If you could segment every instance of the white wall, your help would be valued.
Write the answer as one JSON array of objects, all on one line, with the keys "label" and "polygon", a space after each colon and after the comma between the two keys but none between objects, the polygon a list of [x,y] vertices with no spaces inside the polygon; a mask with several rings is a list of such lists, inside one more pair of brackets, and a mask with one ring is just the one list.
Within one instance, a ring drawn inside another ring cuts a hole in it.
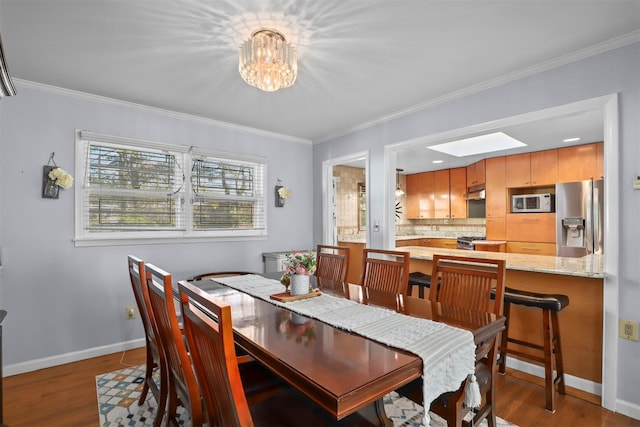
[{"label": "white wall", "polygon": [[[315,197],[314,202],[316,212],[322,211],[321,187],[322,161],[369,149],[371,165],[368,193],[371,197],[369,219],[383,223],[385,171],[384,146],[442,132],[610,94],[619,93],[620,133],[620,152],[613,154],[618,156],[619,170],[607,170],[606,175],[619,173],[619,205],[615,210],[619,212],[619,218],[609,218],[618,222],[621,233],[619,237],[619,317],[640,321],[640,264],[636,245],[640,238],[640,223],[637,219],[640,211],[640,191],[633,191],[631,185],[634,175],[640,173],[640,43],[628,46],[540,73],[438,105],[365,129],[314,146],[313,152]],[[619,411],[640,419],[640,343],[615,338],[618,349],[617,402]],[[371,233],[370,247],[384,248],[384,231]],[[322,218],[315,215],[314,235],[318,241],[322,235]]]},{"label": "white wall", "polygon": [[[143,332],[140,320],[125,321],[125,306],[135,304],[125,264],[127,254],[134,254],[169,271],[177,280],[198,272],[235,269],[261,272],[263,268],[261,253],[312,247],[311,143],[218,124],[71,93],[19,81],[17,96],[3,99],[0,120],[0,179],[1,187],[0,244],[3,248],[2,307],[9,312],[3,324],[5,375],[117,350],[129,341],[142,339]],[[59,199],[41,199],[42,167],[54,151],[57,165],[74,174],[74,129],[84,129],[101,133],[209,148],[225,151],[264,156],[267,160],[267,183],[269,236],[266,240],[233,242],[92,247],[75,247],[72,241],[74,230],[74,190],[61,190]],[[274,187],[278,177],[294,192],[284,208],[274,208]]]}]

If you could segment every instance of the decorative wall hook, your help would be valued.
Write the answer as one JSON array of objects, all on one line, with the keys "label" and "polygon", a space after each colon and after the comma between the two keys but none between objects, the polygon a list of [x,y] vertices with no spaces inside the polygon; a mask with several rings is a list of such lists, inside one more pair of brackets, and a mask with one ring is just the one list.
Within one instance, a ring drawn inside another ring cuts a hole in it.
[{"label": "decorative wall hook", "polygon": [[43,165],[43,175],[42,198],[52,198],[57,199],[59,196],[59,188],[68,189],[72,187],[73,183],[73,177],[65,171],[57,166],[54,159],[55,154],[53,151],[50,155],[47,165]]},{"label": "decorative wall hook", "polygon": [[275,188],[275,207],[284,207],[286,199],[292,195],[292,193],[290,189],[282,185],[281,180],[277,177],[277,182]]}]

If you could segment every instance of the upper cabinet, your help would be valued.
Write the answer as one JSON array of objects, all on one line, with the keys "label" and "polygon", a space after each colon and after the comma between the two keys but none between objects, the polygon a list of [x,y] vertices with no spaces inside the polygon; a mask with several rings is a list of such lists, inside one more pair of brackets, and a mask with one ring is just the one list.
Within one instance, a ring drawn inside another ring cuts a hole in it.
[{"label": "upper cabinet", "polygon": [[604,177],[603,162],[603,143],[589,144],[569,147],[558,149],[558,161],[559,167],[558,178],[558,182],[568,182],[595,179],[601,179]]},{"label": "upper cabinet", "polygon": [[464,198],[467,188],[466,168],[463,167],[459,168],[454,168],[449,170],[450,186],[450,218],[467,218],[467,204],[465,198]]},{"label": "upper cabinet", "polygon": [[553,149],[537,152],[506,156],[506,187],[511,188],[538,186],[553,185],[557,182],[559,169],[558,150]]},{"label": "upper cabinet", "polygon": [[466,167],[407,175],[407,219],[448,218],[466,218],[466,201],[464,197],[466,190]]},{"label": "upper cabinet", "polygon": [[488,240],[506,240],[506,223],[505,219],[507,212],[506,165],[506,157],[491,158],[486,160],[486,235]]},{"label": "upper cabinet", "polygon": [[407,191],[407,219],[435,218],[434,189],[434,172],[427,172],[407,175],[406,181]]},{"label": "upper cabinet", "polygon": [[466,167],[466,177],[467,187],[473,187],[485,184],[485,160],[481,160]]}]

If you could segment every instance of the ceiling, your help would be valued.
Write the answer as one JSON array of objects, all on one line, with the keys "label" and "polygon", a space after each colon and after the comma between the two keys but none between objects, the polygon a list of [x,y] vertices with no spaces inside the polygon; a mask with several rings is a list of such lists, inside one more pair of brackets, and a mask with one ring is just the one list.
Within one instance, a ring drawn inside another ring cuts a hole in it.
[{"label": "ceiling", "polygon": [[[640,1],[592,0],[588,1],[510,0],[431,1],[401,0],[287,0],[275,1],[207,0],[0,0],[0,22],[6,58],[12,78],[88,93],[268,131],[311,142],[320,142],[438,102],[490,86],[492,82],[529,74],[537,70],[640,40]],[[238,72],[238,49],[254,29],[270,26],[283,32],[299,51],[299,76],[294,86],[274,93],[262,92],[244,83]],[[548,133],[556,126],[540,123],[536,126],[514,127],[512,136]],[[578,117],[556,121],[576,133],[584,121]],[[601,123],[589,122],[587,132],[601,131]],[[413,160],[420,151],[406,155]]]}]

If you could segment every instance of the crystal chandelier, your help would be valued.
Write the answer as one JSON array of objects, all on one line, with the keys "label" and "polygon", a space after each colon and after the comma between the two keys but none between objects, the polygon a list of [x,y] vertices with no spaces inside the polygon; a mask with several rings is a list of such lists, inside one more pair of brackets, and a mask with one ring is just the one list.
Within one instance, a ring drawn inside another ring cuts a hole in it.
[{"label": "crystal chandelier", "polygon": [[271,92],[292,86],[297,76],[297,54],[295,50],[280,32],[272,29],[261,29],[252,33],[250,39],[244,42],[240,50],[239,71],[243,79],[250,85],[267,92]]}]

